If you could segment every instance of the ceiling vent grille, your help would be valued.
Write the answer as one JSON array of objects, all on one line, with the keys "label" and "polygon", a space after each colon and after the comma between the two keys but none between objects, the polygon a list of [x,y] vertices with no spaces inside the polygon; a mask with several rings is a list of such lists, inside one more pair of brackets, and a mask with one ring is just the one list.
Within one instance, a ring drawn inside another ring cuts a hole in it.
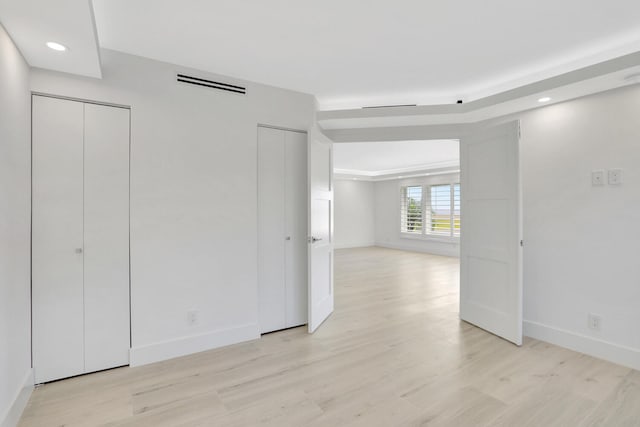
[{"label": "ceiling vent grille", "polygon": [[242,94],[246,94],[246,88],[239,86],[205,79],[186,75],[182,74],[177,74],[177,81],[180,82],[194,85],[206,87],[220,90]]},{"label": "ceiling vent grille", "polygon": [[388,108],[407,107],[417,107],[417,104],[400,104],[396,105],[389,105],[369,106],[365,106],[361,108],[363,109],[369,109],[384,108]]}]

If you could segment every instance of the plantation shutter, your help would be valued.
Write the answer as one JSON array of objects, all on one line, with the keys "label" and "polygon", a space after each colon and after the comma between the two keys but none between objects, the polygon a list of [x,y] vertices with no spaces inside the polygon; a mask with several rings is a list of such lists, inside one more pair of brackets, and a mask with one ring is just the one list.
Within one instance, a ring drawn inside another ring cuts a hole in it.
[{"label": "plantation shutter", "polygon": [[422,234],[423,226],[423,190],[422,186],[407,186],[402,189],[401,196],[401,231],[407,233]]},{"label": "plantation shutter", "polygon": [[431,186],[430,189],[429,205],[428,210],[430,219],[428,223],[427,234],[436,235],[441,235],[450,236],[452,232],[452,200],[451,185],[439,185]]},{"label": "plantation shutter", "polygon": [[460,236],[461,225],[460,206],[460,184],[458,183],[453,185],[453,211],[452,215],[453,227],[453,236]]}]

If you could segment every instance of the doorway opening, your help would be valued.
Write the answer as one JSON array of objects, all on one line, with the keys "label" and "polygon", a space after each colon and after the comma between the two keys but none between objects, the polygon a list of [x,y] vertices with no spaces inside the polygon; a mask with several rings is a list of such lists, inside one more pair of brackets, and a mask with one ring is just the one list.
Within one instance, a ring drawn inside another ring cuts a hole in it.
[{"label": "doorway opening", "polygon": [[[366,265],[383,271],[388,278],[385,283],[397,289],[384,289],[386,285],[379,283],[378,292],[391,300],[407,298],[411,295],[418,301],[439,301],[447,306],[447,311],[454,318],[458,318],[459,280],[459,263],[461,228],[461,196],[462,192],[460,176],[460,142],[455,139],[433,140],[338,143],[334,144],[334,238],[336,253],[336,304],[343,305],[341,297],[348,300],[368,293],[367,289],[355,289],[357,285],[352,279],[354,262],[362,267],[360,271],[367,271]],[[351,282],[349,289],[342,289]]]}]

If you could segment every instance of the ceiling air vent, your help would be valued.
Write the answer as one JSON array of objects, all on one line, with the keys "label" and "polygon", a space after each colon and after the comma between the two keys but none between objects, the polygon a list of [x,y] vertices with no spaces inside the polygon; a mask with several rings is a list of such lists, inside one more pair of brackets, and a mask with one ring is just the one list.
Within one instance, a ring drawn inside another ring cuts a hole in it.
[{"label": "ceiling air vent", "polygon": [[222,90],[235,93],[246,94],[246,88],[244,87],[229,84],[186,75],[182,74],[177,74],[177,81],[194,85],[207,87],[215,89]]},{"label": "ceiling air vent", "polygon": [[361,108],[364,109],[369,109],[384,108],[388,108],[407,107],[415,107],[418,105],[416,104],[400,104],[398,105],[390,105],[370,106],[365,106]]}]

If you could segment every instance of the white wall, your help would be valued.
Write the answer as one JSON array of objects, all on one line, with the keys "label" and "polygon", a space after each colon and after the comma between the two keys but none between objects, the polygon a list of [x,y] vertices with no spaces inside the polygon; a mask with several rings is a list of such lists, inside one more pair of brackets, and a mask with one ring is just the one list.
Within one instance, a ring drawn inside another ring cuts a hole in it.
[{"label": "white wall", "polygon": [[[521,115],[521,164],[523,176],[524,216],[524,310],[526,334],[631,366],[640,370],[640,86],[633,86],[531,111]],[[591,170],[619,168],[624,169],[624,183],[619,186],[591,187]],[[587,313],[593,313],[602,317],[601,332],[587,328]]]},{"label": "white wall", "polygon": [[30,134],[29,67],[1,25],[0,26],[0,426],[11,426],[16,423],[29,396],[32,384],[30,335]]},{"label": "white wall", "polygon": [[334,248],[366,247],[375,245],[375,238],[374,183],[366,181],[335,179],[334,184]]},{"label": "white wall", "polygon": [[[102,53],[104,79],[98,80],[33,69],[31,86],[34,91],[126,105],[131,105],[131,275],[133,365],[164,359],[258,337],[257,262],[257,123],[307,130],[314,119],[315,100],[312,96],[246,82],[247,96],[176,83],[175,72],[184,72],[232,83],[236,80],[104,49]],[[186,313],[192,309],[199,310],[199,324],[189,327]]]},{"label": "white wall", "polygon": [[[524,330],[526,335],[640,369],[640,220],[640,94],[640,86],[636,85],[537,109],[492,121],[521,120],[521,167],[523,180],[524,272]],[[396,203],[389,200],[398,197],[399,183],[392,181],[376,183],[376,245],[413,250],[427,250],[421,242],[409,242],[398,237]],[[620,186],[591,187],[591,170],[620,168],[624,170],[624,183]],[[590,312],[602,318],[601,331],[595,331],[587,328],[587,317]],[[447,253],[440,245],[433,252]]]},{"label": "white wall", "polygon": [[402,236],[400,232],[400,187],[408,185],[433,185],[459,182],[459,174],[446,174],[427,177],[397,180],[381,181],[375,183],[375,241],[377,246],[387,247],[397,249],[430,253],[449,256],[459,256],[459,240],[446,239],[428,236],[424,237]]}]

